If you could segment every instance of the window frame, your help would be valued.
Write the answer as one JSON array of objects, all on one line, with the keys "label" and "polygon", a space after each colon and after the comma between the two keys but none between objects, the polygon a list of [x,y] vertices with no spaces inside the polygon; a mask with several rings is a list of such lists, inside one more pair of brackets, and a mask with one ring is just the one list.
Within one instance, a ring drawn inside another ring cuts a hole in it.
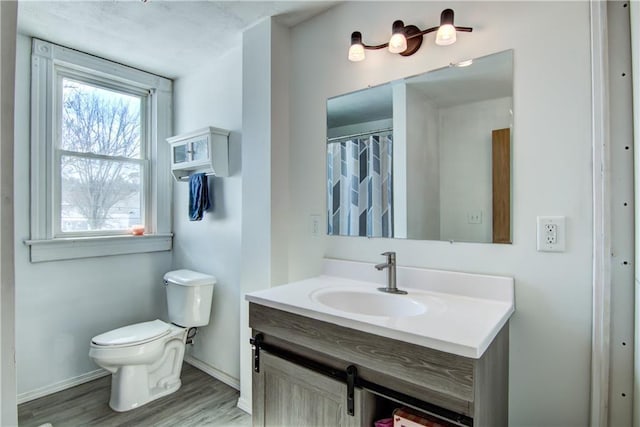
[{"label": "window frame", "polygon": [[[31,88],[31,237],[24,242],[30,247],[31,262],[49,261],[100,256],[172,250],[171,218],[172,179],[170,173],[169,144],[163,143],[171,135],[172,80],[34,38],[32,42]],[[145,234],[141,236],[132,236],[120,230],[113,232],[107,231],[71,233],[67,232],[61,233],[60,214],[56,209],[61,207],[60,195],[61,185],[59,160],[61,153],[60,145],[61,99],[61,83],[63,77],[112,90],[147,95],[141,113],[146,124],[146,135],[141,135],[146,141],[141,161],[146,162],[146,167],[142,166],[145,175],[144,202],[141,213],[145,220]]]},{"label": "window frame", "polygon": [[[149,126],[150,106],[149,100],[152,95],[151,91],[138,89],[106,78],[97,78],[89,74],[76,72],[63,66],[54,66],[54,74],[55,88],[54,97],[55,103],[54,124],[56,132],[53,132],[53,174],[54,178],[52,191],[53,199],[52,214],[54,238],[120,235],[128,234],[128,230],[105,230],[66,232],[62,231],[62,189],[61,178],[62,174],[61,161],[62,156],[71,156],[97,160],[118,161],[140,165],[142,178],[140,215],[144,220],[144,224],[150,223],[147,217],[149,198],[149,175],[148,171],[150,156]],[[63,110],[62,99],[63,83],[65,79],[98,88],[138,97],[140,98],[140,151],[141,155],[140,159],[72,151],[61,149],[62,137],[60,132],[62,128]]]}]

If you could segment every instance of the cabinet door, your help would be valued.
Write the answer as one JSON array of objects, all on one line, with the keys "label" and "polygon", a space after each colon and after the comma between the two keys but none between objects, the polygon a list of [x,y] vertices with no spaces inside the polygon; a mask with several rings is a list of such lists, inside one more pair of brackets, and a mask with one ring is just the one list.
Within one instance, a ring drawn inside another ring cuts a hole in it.
[{"label": "cabinet door", "polygon": [[209,148],[208,139],[209,138],[205,137],[197,140],[194,140],[191,144],[192,161],[207,161],[209,158]]},{"label": "cabinet door", "polygon": [[278,427],[304,427],[308,426],[321,427],[361,427],[361,390],[355,389],[355,416],[347,415],[347,388],[346,384],[261,351],[260,356],[260,373],[253,373],[253,426]]},{"label": "cabinet door", "polygon": [[183,144],[175,145],[172,147],[173,153],[173,163],[175,164],[184,163],[188,161],[189,161],[188,154],[188,144]]}]

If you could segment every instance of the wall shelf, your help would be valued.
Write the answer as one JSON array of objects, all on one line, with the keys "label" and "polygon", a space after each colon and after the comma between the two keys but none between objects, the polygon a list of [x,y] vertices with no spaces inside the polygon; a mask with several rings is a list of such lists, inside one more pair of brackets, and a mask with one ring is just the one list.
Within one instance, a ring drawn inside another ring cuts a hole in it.
[{"label": "wall shelf", "polygon": [[229,176],[228,155],[228,137],[230,132],[224,129],[211,127],[201,129],[166,139],[171,146],[171,172],[178,182],[194,173],[204,173],[221,177]]}]

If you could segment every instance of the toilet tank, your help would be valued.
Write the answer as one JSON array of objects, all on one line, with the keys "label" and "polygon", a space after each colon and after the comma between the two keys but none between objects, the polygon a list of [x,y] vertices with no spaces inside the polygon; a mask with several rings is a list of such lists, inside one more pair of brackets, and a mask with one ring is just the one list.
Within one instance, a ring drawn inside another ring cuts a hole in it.
[{"label": "toilet tank", "polygon": [[185,327],[194,327],[208,325],[210,316],[213,290],[216,278],[212,276],[189,270],[183,269],[168,272],[164,276],[164,280],[167,296],[169,321],[177,325]]}]

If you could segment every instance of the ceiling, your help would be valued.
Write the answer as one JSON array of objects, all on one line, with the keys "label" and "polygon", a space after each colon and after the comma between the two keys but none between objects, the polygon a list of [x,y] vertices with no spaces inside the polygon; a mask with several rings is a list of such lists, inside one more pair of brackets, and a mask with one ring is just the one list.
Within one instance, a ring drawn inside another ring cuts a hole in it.
[{"label": "ceiling", "polygon": [[18,4],[18,32],[79,50],[170,78],[176,78],[192,72],[213,58],[219,58],[241,44],[242,31],[266,17],[274,16],[286,26],[293,26],[335,5],[337,1],[215,1],[149,0],[145,2],[140,0],[46,1],[20,0]]}]

